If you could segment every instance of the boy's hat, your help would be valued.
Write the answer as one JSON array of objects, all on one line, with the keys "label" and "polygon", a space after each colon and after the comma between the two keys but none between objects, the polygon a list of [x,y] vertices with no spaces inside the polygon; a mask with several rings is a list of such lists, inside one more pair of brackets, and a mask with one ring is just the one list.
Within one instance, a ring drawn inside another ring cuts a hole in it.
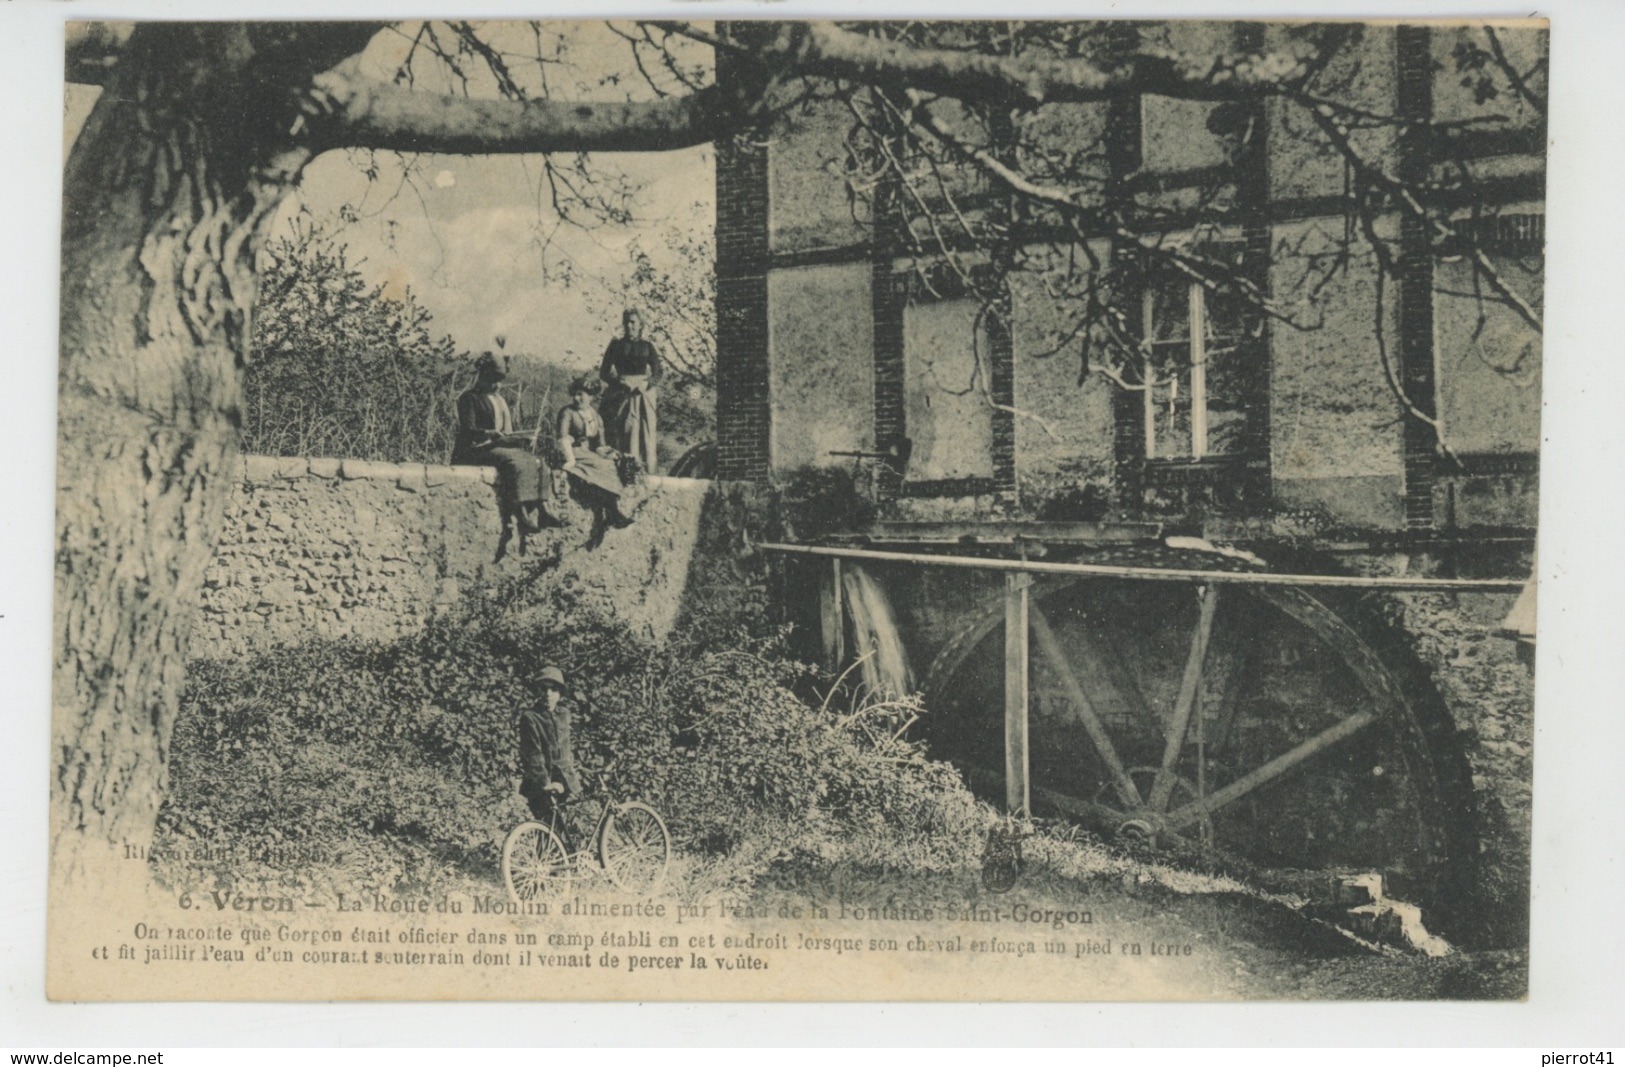
[{"label": "boy's hat", "polygon": [[561,669],[555,666],[547,666],[541,671],[540,680],[543,685],[551,684],[562,690],[565,688],[565,677]]}]

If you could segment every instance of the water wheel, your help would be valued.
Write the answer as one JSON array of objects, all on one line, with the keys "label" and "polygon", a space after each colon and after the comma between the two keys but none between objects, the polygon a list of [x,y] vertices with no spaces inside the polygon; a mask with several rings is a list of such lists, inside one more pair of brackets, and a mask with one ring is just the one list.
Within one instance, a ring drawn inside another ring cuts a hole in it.
[{"label": "water wheel", "polygon": [[[1036,582],[1029,598],[1030,764],[1034,804],[1079,818],[1101,831],[1201,853],[1281,884],[1330,871],[1381,871],[1393,893],[1430,905],[1443,922],[1466,904],[1474,846],[1470,780],[1447,713],[1421,668],[1358,601],[1295,588],[1060,578]],[[926,680],[933,752],[972,767],[1003,767],[1005,638],[1003,599],[995,598],[939,650]]]}]

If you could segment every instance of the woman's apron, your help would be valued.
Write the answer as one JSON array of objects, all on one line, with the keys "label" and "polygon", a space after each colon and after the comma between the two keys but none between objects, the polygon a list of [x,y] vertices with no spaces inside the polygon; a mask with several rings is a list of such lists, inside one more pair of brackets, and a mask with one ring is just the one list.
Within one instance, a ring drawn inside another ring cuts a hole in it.
[{"label": "woman's apron", "polygon": [[656,469],[656,446],[657,426],[656,405],[657,391],[647,374],[624,375],[605,402],[610,409],[605,415],[611,447],[636,459],[644,472],[653,473]]}]

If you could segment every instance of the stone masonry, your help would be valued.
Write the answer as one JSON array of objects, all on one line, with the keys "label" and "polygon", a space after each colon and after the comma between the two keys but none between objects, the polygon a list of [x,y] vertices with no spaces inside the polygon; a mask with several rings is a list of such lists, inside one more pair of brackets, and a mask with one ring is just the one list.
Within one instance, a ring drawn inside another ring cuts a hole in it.
[{"label": "stone masonry", "polygon": [[623,619],[653,634],[664,635],[676,621],[709,482],[651,477],[632,528],[610,532],[600,549],[585,550],[589,516],[567,501],[556,505],[568,526],[530,538],[528,557],[511,554],[500,564],[492,563],[499,530],[490,468],[252,456],[242,458],[219,547],[208,571],[191,650],[196,657],[239,655],[316,636],[387,640],[418,630],[433,611],[450,604],[472,583],[558,556],[550,568],[556,580],[574,580],[613,599]]}]

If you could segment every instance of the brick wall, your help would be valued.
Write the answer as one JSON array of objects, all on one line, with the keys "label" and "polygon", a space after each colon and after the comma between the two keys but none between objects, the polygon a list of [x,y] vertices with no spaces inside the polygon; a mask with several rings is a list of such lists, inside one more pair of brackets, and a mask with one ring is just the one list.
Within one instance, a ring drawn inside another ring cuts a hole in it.
[{"label": "brick wall", "polygon": [[[1113,451],[1114,480],[1118,502],[1129,514],[1137,514],[1143,502],[1144,437],[1142,404],[1139,394],[1118,389],[1113,397],[1114,446]],[[1140,103],[1137,97],[1113,98],[1109,105],[1103,144],[1111,183],[1108,189],[1120,189],[1119,181],[1140,169],[1142,161],[1142,128]],[[1130,53],[1138,45],[1138,28],[1129,22],[1110,26],[1110,48],[1119,53]],[[1114,246],[1113,257],[1123,254],[1123,250]]]},{"label": "brick wall", "polygon": [[1010,323],[1010,301],[1007,292],[997,312],[988,316],[987,323],[990,398],[995,407],[992,413],[992,442],[993,482],[997,492],[1012,498],[1016,491],[1016,431],[1012,409],[1015,405],[1013,339]]},{"label": "brick wall", "polygon": [[[889,180],[877,192],[875,200],[875,223],[871,254],[873,325],[875,434],[876,449],[884,450],[896,444],[906,435],[904,341],[905,280],[894,273],[894,256],[899,245],[901,221],[896,202],[898,193],[895,182]],[[877,468],[876,490],[881,501],[888,501],[896,497],[902,485],[902,472],[891,464],[879,464]]]},{"label": "brick wall", "polygon": [[[718,140],[716,169],[717,475],[722,480],[762,480],[767,476],[770,457],[771,417],[768,363],[767,271],[769,255],[769,225],[768,146],[745,134]],[[720,86],[740,75],[724,51],[718,50],[717,77]]]},{"label": "brick wall", "polygon": [[[1271,180],[1271,149],[1267,106],[1262,98],[1249,105],[1250,134],[1235,164],[1238,209],[1246,221],[1242,228],[1245,276],[1267,297],[1271,294],[1270,258],[1272,253],[1272,234],[1268,219]],[[1244,451],[1254,463],[1243,473],[1245,498],[1253,508],[1271,504],[1271,427],[1272,334],[1274,325],[1268,316],[1260,315],[1258,338],[1251,349],[1247,381],[1247,421]],[[1267,46],[1262,24],[1244,24],[1237,27],[1237,47],[1250,51],[1261,51]]]},{"label": "brick wall", "polygon": [[[1433,258],[1424,224],[1408,214],[1401,218],[1398,270],[1398,358],[1401,381],[1409,403],[1429,418],[1436,414],[1433,300]],[[1403,432],[1404,510],[1407,529],[1430,530],[1434,523],[1433,500],[1437,464],[1435,430],[1418,418],[1406,417]],[[1402,118],[1424,120],[1431,116],[1433,71],[1429,27],[1401,26],[1396,31],[1397,111]],[[1399,178],[1410,183],[1425,181],[1429,173],[1428,128],[1420,125],[1402,131],[1397,145]]]}]

